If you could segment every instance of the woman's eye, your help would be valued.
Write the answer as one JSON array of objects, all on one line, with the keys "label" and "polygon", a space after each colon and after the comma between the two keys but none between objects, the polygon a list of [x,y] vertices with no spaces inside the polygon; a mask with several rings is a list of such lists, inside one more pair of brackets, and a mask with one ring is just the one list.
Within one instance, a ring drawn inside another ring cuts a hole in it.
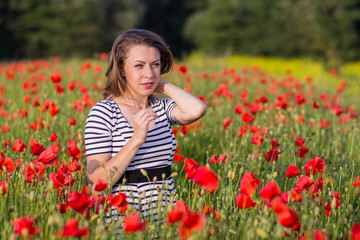
[{"label": "woman's eye", "polygon": [[160,63],[154,63],[153,66],[155,67],[159,67],[160,65]]},{"label": "woman's eye", "polygon": [[136,67],[142,67],[142,65],[141,64],[137,64],[137,65],[134,66]]}]

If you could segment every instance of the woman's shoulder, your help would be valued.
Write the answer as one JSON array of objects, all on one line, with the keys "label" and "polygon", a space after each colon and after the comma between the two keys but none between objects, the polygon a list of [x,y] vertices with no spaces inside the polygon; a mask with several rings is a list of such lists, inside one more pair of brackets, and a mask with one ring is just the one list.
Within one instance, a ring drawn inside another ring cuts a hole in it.
[{"label": "woman's shoulder", "polygon": [[152,105],[155,106],[161,106],[163,108],[165,107],[170,103],[174,101],[170,98],[163,98],[157,97],[154,99],[150,101],[152,101]]},{"label": "woman's shoulder", "polygon": [[90,111],[90,114],[96,112],[98,112],[102,114],[108,115],[110,116],[115,114],[116,113],[116,109],[117,107],[115,102],[111,99],[104,99],[106,100],[102,100],[94,104]]},{"label": "woman's shoulder", "polygon": [[111,99],[104,99],[106,100],[102,100],[98,102],[93,105],[92,109],[105,109],[112,110],[116,107],[116,103]]}]

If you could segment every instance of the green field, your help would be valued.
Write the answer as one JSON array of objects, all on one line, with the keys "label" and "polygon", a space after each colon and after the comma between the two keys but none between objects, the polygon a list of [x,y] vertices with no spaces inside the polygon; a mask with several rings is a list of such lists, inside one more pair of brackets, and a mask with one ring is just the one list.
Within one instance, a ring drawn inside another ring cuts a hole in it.
[{"label": "green field", "polygon": [[[207,58],[200,54],[193,54],[183,61],[176,63],[173,72],[163,77],[207,102],[207,114],[197,122],[186,126],[175,126],[178,151],[172,169],[178,175],[174,177],[177,193],[176,198],[184,201],[188,207],[176,223],[160,225],[160,239],[192,238],[198,239],[312,239],[323,234],[329,239],[360,239],[360,140],[359,136],[360,63],[348,64],[337,70],[324,69],[321,64],[307,59],[277,59],[234,56],[225,58]],[[0,165],[0,214],[1,239],[16,239],[20,234],[22,238],[45,239],[57,239],[67,236],[86,236],[91,239],[115,239],[120,222],[105,223],[104,219],[108,205],[107,197],[111,192],[110,188],[101,196],[92,195],[87,189],[86,160],[83,141],[86,117],[92,105],[101,99],[102,88],[105,84],[106,61],[98,57],[90,60],[52,59],[5,63],[0,64],[0,150],[2,154]],[[186,177],[185,159],[192,159],[216,175],[212,182],[199,178],[195,181]],[[148,239],[157,228],[151,220],[146,220],[146,230],[122,233],[124,239]],[[296,166],[300,172],[293,177],[287,177],[287,171],[290,165]],[[170,204],[163,214],[166,219],[174,206]],[[62,178],[54,179],[55,173],[63,172]],[[20,221],[22,217],[29,217],[26,224]],[[132,208],[128,207],[127,216],[132,215]],[[81,199],[74,206],[75,195]],[[69,219],[79,220],[71,225]],[[57,139],[51,138],[53,133],[57,134]],[[19,140],[26,145],[22,149]]]}]

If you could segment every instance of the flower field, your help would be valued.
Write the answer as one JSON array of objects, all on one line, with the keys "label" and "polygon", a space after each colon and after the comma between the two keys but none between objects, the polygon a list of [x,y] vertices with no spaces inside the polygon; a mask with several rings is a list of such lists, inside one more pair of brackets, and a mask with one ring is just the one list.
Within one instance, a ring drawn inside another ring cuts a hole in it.
[{"label": "flower field", "polygon": [[[194,55],[175,65],[173,72],[163,77],[202,99],[208,106],[207,114],[197,122],[183,126],[173,126],[178,145],[172,168],[176,189],[176,206],[171,200],[162,213],[164,221],[159,227],[150,219],[144,219],[130,206],[122,195],[112,196],[110,186],[101,181],[92,186],[87,185],[84,140],[84,131],[86,118],[91,107],[102,98],[102,88],[105,84],[106,53],[89,60],[68,60],[57,58],[0,64],[0,209],[1,239],[60,239],[64,238],[115,239],[119,226],[123,226],[122,239],[148,239],[156,232],[161,239],[360,239],[360,177],[359,98],[360,63],[345,64],[341,72],[334,70],[324,70],[321,64],[312,61],[235,57],[205,60],[200,56]],[[111,206],[124,213],[122,221],[105,222],[105,217]]]}]

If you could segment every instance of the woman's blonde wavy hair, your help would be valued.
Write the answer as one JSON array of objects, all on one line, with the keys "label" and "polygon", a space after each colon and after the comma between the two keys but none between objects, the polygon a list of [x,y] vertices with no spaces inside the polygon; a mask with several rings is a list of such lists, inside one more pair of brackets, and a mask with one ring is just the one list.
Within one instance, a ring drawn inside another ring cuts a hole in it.
[{"label": "woman's blonde wavy hair", "polygon": [[116,38],[113,44],[112,49],[109,55],[108,60],[108,64],[106,74],[107,79],[103,94],[104,99],[115,97],[123,96],[126,91],[127,87],[126,79],[123,73],[124,71],[124,65],[129,51],[132,46],[143,45],[157,48],[160,53],[160,57],[161,67],[160,74],[164,74],[169,72],[172,68],[173,60],[173,56],[169,48],[165,43],[163,39],[157,34],[153,32],[146,30],[136,29],[132,29],[124,32]]}]

